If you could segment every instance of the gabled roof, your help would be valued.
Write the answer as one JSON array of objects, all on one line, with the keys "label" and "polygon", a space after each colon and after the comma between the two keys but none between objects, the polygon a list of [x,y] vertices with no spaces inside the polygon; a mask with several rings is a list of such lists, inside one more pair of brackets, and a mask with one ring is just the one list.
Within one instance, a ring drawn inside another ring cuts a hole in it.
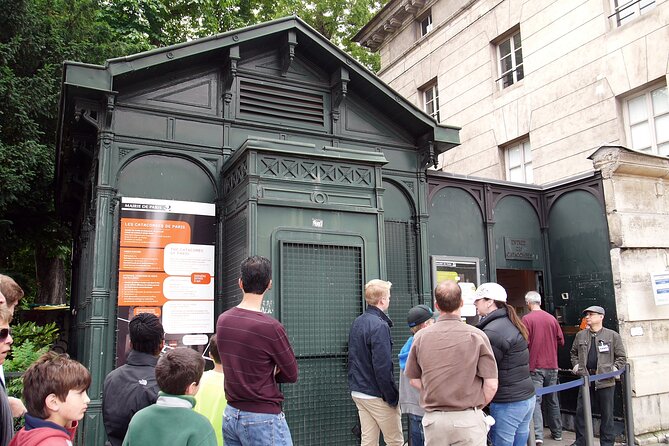
[{"label": "gabled roof", "polygon": [[226,59],[228,47],[250,45],[257,41],[264,41],[291,31],[296,31],[299,51],[305,52],[322,66],[332,72],[339,67],[346,67],[350,75],[349,87],[364,99],[385,112],[386,116],[399,122],[414,135],[429,135],[428,140],[434,141],[436,151],[440,153],[459,144],[458,127],[437,124],[432,118],[387,85],[352,57],[333,44],[296,15],[175,45],[132,55],[107,60],[104,66],[65,61],[63,76],[63,93],[61,97],[61,111],[70,91],[85,91],[87,95],[113,93],[117,85],[129,79],[141,78],[156,70],[164,71],[196,60],[220,55],[222,64]]}]

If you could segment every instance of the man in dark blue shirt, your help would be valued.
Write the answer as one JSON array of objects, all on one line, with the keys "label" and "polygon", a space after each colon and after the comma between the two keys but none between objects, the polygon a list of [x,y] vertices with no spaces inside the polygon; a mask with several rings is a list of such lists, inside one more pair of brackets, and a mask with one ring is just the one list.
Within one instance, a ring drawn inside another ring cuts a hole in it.
[{"label": "man in dark blue shirt", "polygon": [[392,341],[390,330],[392,323],[386,313],[389,307],[391,282],[375,279],[366,284],[365,289],[366,311],[353,322],[349,336],[348,375],[348,382],[352,398],[357,407],[361,425],[362,446],[377,446],[379,441],[379,433],[383,432],[385,443],[389,446],[402,446],[404,442],[402,431],[400,409],[398,405],[399,393],[394,376],[392,357]]}]

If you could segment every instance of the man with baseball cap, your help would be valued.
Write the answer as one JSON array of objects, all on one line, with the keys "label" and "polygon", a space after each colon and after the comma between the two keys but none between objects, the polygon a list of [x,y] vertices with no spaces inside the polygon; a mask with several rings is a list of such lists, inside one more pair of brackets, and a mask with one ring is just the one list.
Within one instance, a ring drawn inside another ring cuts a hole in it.
[{"label": "man with baseball cap", "polygon": [[426,305],[422,304],[413,307],[408,311],[407,324],[412,333],[400,351],[399,356],[400,375],[399,394],[399,400],[401,412],[408,414],[409,424],[409,434],[412,446],[424,446],[424,431],[421,423],[425,411],[421,408],[419,402],[420,394],[417,388],[410,385],[409,378],[404,374],[407,359],[414,339],[414,335],[420,330],[433,324],[434,320],[432,310]]},{"label": "man with baseball cap", "polygon": [[[620,335],[616,332],[602,326],[605,313],[604,307],[594,305],[587,308],[582,312],[589,327],[576,334],[571,350],[571,360],[574,373],[580,375],[591,375],[600,374],[622,369],[626,362],[626,354]],[[614,377],[595,381],[594,386],[590,386],[590,399],[593,405],[598,405],[601,416],[600,433],[600,446],[613,446],[615,437],[614,430],[613,410],[615,382]],[[575,423],[576,439],[572,446],[585,446],[584,431],[585,423],[583,409],[582,389],[579,388]]]}]

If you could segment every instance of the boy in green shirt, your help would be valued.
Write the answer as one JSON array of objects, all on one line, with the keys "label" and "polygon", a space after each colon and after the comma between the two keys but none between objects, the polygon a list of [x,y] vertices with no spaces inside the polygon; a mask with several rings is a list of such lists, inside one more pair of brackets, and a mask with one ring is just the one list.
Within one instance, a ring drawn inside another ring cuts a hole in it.
[{"label": "boy in green shirt", "polygon": [[152,444],[178,446],[217,446],[216,436],[209,420],[202,415],[192,410],[195,405],[195,398],[204,369],[204,360],[198,352],[189,348],[177,348],[169,351],[159,359],[155,371],[157,382],[161,390],[156,404],[147,407],[137,412],[130,422],[123,446],[143,446]]}]

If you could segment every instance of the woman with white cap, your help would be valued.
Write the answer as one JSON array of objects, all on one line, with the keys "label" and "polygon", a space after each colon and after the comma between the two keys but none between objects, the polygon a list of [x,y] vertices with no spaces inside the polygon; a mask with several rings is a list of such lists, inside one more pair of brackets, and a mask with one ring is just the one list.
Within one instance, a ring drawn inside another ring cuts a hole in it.
[{"label": "woman with white cap", "polygon": [[490,413],[496,422],[491,430],[491,438],[493,446],[525,446],[529,435],[529,424],[533,414],[536,399],[534,386],[530,376],[529,364],[528,331],[516,313],[514,308],[507,304],[507,295],[505,289],[497,283],[484,283],[476,290],[475,305],[479,314],[483,317],[477,326],[488,336],[497,362],[499,383],[498,391],[490,404]]}]

